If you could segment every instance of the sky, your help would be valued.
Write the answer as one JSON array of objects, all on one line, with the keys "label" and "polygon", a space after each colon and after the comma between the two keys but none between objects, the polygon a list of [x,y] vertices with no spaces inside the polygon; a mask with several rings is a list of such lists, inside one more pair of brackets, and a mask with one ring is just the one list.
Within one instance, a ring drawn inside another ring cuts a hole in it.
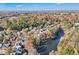
[{"label": "sky", "polygon": [[79,3],[0,3],[0,11],[35,11],[48,10],[79,10]]}]

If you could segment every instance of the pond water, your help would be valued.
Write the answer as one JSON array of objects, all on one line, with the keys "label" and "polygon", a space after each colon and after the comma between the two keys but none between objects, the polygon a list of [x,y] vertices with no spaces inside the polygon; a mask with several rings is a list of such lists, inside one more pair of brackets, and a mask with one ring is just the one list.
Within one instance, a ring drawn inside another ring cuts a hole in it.
[{"label": "pond water", "polygon": [[45,44],[44,47],[42,47],[38,49],[38,53],[40,53],[40,55],[48,55],[50,51],[51,52],[53,50],[57,50],[57,46],[60,41],[61,37],[65,34],[64,33],[63,29],[60,28],[57,33],[57,37],[53,40],[49,39]]}]

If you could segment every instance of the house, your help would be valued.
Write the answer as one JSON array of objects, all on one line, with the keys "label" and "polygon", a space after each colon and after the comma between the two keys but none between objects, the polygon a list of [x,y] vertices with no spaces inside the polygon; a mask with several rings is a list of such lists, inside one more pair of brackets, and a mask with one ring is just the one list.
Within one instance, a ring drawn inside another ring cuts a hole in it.
[{"label": "house", "polygon": [[79,22],[76,22],[75,24],[74,22],[74,26],[77,28],[79,28]]},{"label": "house", "polygon": [[79,26],[79,23],[77,22],[73,25],[78,26]]}]

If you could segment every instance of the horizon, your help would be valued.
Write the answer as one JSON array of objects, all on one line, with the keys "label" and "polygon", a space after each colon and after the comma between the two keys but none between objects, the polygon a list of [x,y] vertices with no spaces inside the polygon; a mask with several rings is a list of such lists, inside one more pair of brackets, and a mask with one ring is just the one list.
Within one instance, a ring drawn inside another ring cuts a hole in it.
[{"label": "horizon", "polygon": [[0,11],[38,11],[49,10],[47,11],[54,10],[79,10],[79,6],[78,8],[79,4],[79,3],[0,3]]}]

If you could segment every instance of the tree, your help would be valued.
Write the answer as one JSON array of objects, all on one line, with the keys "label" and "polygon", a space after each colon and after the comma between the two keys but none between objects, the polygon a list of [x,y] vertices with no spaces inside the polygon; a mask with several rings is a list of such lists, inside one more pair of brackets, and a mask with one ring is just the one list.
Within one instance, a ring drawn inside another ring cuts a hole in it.
[{"label": "tree", "polygon": [[3,43],[6,44],[8,44],[8,40],[6,38]]},{"label": "tree", "polygon": [[62,52],[64,52],[61,54],[72,55],[75,53],[73,48],[71,46],[67,46],[67,48],[66,46]]},{"label": "tree", "polygon": [[0,42],[4,41],[3,40],[3,37],[1,35],[0,37]]}]

